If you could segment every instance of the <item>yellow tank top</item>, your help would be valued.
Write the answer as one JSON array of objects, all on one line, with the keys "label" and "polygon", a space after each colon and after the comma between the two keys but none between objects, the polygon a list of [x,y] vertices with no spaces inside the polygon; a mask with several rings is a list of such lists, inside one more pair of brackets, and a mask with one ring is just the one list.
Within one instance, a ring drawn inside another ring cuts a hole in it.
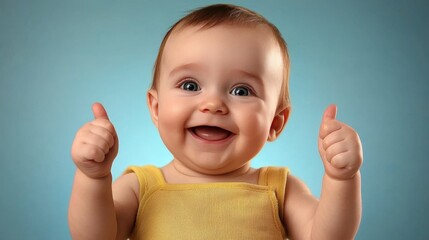
[{"label": "yellow tank top", "polygon": [[133,233],[131,239],[158,240],[184,239],[188,240],[215,239],[264,239],[285,239],[286,235],[283,225],[283,215],[284,197],[288,168],[280,168],[268,167],[260,169],[258,184],[253,184],[238,182],[190,184],[167,184],[160,169],[154,166],[144,166],[142,167],[129,167],[125,173],[133,172],[137,175],[140,186],[139,206]]}]

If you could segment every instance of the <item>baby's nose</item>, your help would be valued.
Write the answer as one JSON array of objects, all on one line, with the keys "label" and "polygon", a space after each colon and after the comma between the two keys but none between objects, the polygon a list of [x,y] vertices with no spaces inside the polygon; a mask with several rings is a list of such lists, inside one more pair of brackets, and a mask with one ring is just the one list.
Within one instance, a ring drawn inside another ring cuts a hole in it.
[{"label": "baby's nose", "polygon": [[201,103],[200,106],[200,111],[204,113],[221,114],[227,114],[228,112],[228,108],[227,106],[221,97],[221,96],[215,94],[211,96],[207,96]]}]

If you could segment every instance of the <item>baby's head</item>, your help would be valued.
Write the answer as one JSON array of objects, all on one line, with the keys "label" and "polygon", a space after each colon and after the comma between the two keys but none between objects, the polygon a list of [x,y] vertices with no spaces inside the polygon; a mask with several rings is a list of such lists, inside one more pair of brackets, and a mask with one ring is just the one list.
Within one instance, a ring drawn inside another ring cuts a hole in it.
[{"label": "baby's head", "polygon": [[201,29],[206,29],[221,25],[227,25],[241,27],[255,27],[259,25],[263,25],[267,28],[277,43],[282,56],[283,66],[283,73],[281,90],[279,96],[278,109],[290,108],[291,106],[289,94],[289,82],[290,62],[286,43],[277,27],[271,23],[259,14],[248,9],[238,6],[226,4],[218,4],[205,7],[192,12],[184,17],[174,24],[166,34],[160,46],[154,67],[154,71],[151,89],[156,89],[160,80],[160,74],[162,66],[162,59],[165,47],[168,40],[171,35],[180,31],[188,27],[201,27]]},{"label": "baby's head", "polygon": [[165,145],[178,161],[190,169],[207,174],[219,174],[233,171],[246,165],[261,149],[266,142],[275,140],[282,131],[289,115],[290,105],[288,90],[289,62],[286,45],[277,28],[261,16],[247,9],[230,5],[213,5],[195,11],[184,17],[169,30],[161,45],[155,65],[152,87],[148,92],[148,102],[152,118]]}]

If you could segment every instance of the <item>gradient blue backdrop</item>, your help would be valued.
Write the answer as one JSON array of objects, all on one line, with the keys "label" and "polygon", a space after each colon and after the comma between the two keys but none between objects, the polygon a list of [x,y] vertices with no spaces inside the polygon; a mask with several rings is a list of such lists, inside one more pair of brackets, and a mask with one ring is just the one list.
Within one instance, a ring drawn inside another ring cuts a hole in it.
[{"label": "gradient blue backdrop", "polygon": [[[126,166],[133,164],[165,164],[172,158],[164,147],[150,119],[146,105],[145,94],[151,79],[152,68],[159,44],[168,27],[189,10],[216,1],[56,1],[12,1],[0,0],[0,235],[2,239],[68,239],[67,210],[75,167],[70,158],[70,147],[77,129],[92,118],[90,107],[95,100],[103,103],[116,127],[120,140],[120,152],[113,166],[114,177],[119,176]],[[339,111],[338,118],[353,126],[359,133],[363,143],[365,158],[362,169],[363,217],[357,239],[429,239],[429,195],[428,191],[429,119],[429,7],[426,1],[300,1],[230,1],[261,13],[278,26],[288,43],[292,62],[291,79],[292,115],[285,131],[278,141],[268,144],[254,161],[254,166],[271,165],[288,165],[295,175],[303,179],[315,195],[320,194],[323,169],[317,150],[317,134],[323,110],[330,103],[338,103]]]}]

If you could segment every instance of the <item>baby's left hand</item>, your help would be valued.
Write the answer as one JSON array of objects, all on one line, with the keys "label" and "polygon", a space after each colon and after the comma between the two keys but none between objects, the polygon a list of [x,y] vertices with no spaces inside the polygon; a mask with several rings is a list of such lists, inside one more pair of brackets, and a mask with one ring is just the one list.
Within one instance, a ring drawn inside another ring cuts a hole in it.
[{"label": "baby's left hand", "polygon": [[349,126],[337,120],[336,119],[336,115],[337,109],[335,105],[330,105],[325,111],[320,128],[318,144],[319,152],[324,165],[326,174],[330,177],[339,180],[344,180],[351,179],[357,172],[362,164],[363,158],[362,147],[360,139],[355,130]]}]

